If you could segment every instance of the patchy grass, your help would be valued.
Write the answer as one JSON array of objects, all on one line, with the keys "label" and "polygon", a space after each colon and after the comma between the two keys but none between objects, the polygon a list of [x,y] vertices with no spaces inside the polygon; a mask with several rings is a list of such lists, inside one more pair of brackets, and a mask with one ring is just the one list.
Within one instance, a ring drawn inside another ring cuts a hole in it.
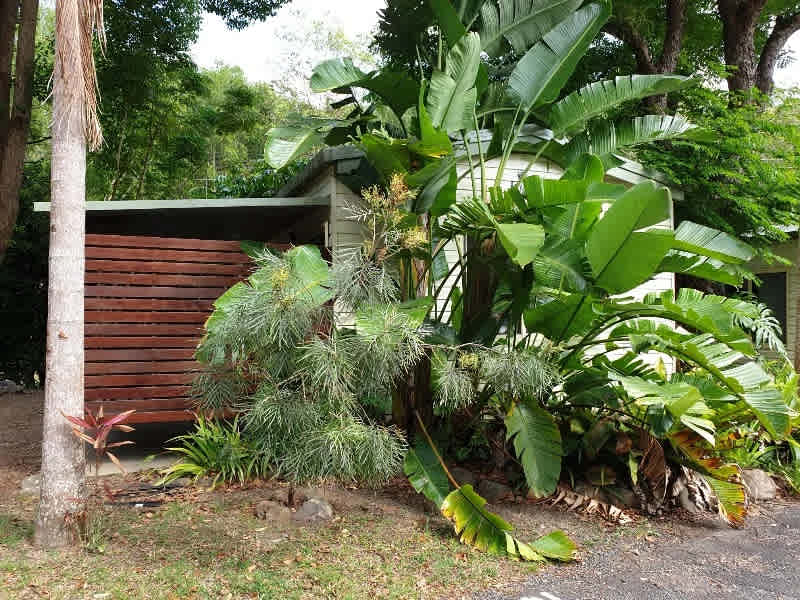
[{"label": "patchy grass", "polygon": [[92,599],[95,594],[109,594],[112,599],[214,599],[225,598],[294,599],[317,598],[459,598],[504,581],[519,581],[537,568],[481,553],[459,544],[446,521],[372,492],[337,490],[329,499],[337,509],[337,518],[327,525],[283,528],[254,517],[252,507],[264,495],[261,489],[193,493],[190,498],[176,499],[156,509],[138,509],[131,506],[99,506],[91,512],[91,532],[84,549],[46,552],[30,546],[34,501],[27,499],[1,507],[0,532],[0,598]]},{"label": "patchy grass", "polygon": [[[0,600],[48,597],[52,600],[91,600],[97,596],[111,600],[242,599],[443,599],[468,598],[487,588],[502,588],[509,591],[540,569],[579,569],[581,565],[566,567],[518,563],[479,552],[458,543],[448,522],[424,511],[422,499],[404,481],[380,491],[327,488],[315,491],[334,504],[336,520],[320,526],[281,525],[255,518],[253,507],[278,484],[262,483],[243,489],[232,487],[211,492],[186,487],[156,508],[137,508],[132,505],[99,505],[90,512],[90,533],[83,548],[48,552],[33,547],[30,542],[36,499],[0,493]],[[612,527],[601,520],[542,506],[512,503],[496,507],[498,513],[514,524],[519,538],[529,540],[558,528],[577,540],[584,552],[647,544],[674,525],[643,520],[624,527]]]}]

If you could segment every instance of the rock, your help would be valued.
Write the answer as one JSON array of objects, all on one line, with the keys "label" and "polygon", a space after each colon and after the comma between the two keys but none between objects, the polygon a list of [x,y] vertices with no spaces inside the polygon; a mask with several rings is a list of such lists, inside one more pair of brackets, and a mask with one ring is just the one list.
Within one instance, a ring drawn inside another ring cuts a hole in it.
[{"label": "rock", "polygon": [[333,520],[334,512],[332,506],[326,500],[319,498],[310,498],[302,504],[302,505],[293,516],[294,520],[304,523],[315,523]]},{"label": "rock", "polygon": [[24,388],[13,381],[8,379],[0,380],[0,395],[14,393],[23,392]]},{"label": "rock", "polygon": [[457,482],[461,485],[465,485],[470,484],[474,489],[477,485],[477,478],[474,473],[467,469],[460,467],[455,467],[450,469],[451,473]]},{"label": "rock", "polygon": [[292,516],[290,509],[286,506],[270,500],[265,500],[260,502],[255,506],[254,513],[257,518],[277,523],[287,523],[291,520]]},{"label": "rock", "polygon": [[745,469],[742,473],[742,478],[749,494],[749,498],[753,501],[771,500],[775,498],[777,493],[777,486],[769,474],[763,470],[757,469]]},{"label": "rock", "polygon": [[41,480],[41,473],[37,473],[23,479],[20,486],[20,490],[22,494],[33,495],[37,496],[40,494]]},{"label": "rock", "polygon": [[479,482],[478,487],[478,493],[488,501],[491,505],[505,499],[512,499],[514,495],[513,490],[508,486],[504,484],[490,480],[484,479]]}]

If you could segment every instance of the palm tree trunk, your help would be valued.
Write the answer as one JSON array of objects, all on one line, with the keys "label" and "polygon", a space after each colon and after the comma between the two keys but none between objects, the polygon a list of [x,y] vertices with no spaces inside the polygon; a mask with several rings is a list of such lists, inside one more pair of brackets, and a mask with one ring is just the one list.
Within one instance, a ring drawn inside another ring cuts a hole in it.
[{"label": "palm tree trunk", "polygon": [[85,516],[85,454],[82,442],[74,436],[62,413],[82,417],[84,412],[84,304],[85,180],[87,139],[94,145],[100,142],[99,126],[97,122],[92,37],[93,31],[102,27],[102,5],[99,0],[58,0],[56,6],[56,46],[53,82],[53,105],[50,232],[45,404],[42,453],[41,498],[36,522],[35,541],[41,546],[56,547],[74,543]]}]

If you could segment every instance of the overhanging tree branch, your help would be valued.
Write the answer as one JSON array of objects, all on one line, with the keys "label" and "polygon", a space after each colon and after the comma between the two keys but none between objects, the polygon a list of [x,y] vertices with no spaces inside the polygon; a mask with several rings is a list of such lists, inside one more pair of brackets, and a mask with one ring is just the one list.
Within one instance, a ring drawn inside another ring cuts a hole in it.
[{"label": "overhanging tree branch", "polygon": [[769,36],[762,51],[756,71],[756,85],[761,92],[768,95],[772,92],[774,84],[774,73],[777,62],[784,47],[791,36],[800,29],[800,12],[792,14],[779,16],[772,31]]}]

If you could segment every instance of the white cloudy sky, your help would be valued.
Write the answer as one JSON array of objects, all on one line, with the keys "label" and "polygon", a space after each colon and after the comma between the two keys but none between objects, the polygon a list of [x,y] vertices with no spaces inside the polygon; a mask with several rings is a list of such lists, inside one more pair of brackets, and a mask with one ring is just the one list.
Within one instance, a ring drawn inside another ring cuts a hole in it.
[{"label": "white cloudy sky", "polygon": [[[295,0],[280,9],[275,17],[253,25],[241,32],[229,31],[217,16],[206,15],[198,42],[191,51],[196,62],[203,67],[213,67],[217,61],[241,67],[250,81],[272,81],[279,80],[285,68],[285,57],[292,51],[297,52],[298,48],[288,48],[293,44],[297,44],[297,40],[288,41],[281,38],[280,32],[301,30],[304,20],[319,19],[322,15],[334,28],[341,27],[348,37],[354,38],[372,31],[377,24],[377,11],[385,6],[385,0]],[[796,34],[788,43],[798,60],[787,68],[776,72],[776,84],[781,87],[800,86],[800,34]],[[312,49],[301,49],[300,53],[311,54],[307,58],[315,62],[329,57],[321,56]]]}]

